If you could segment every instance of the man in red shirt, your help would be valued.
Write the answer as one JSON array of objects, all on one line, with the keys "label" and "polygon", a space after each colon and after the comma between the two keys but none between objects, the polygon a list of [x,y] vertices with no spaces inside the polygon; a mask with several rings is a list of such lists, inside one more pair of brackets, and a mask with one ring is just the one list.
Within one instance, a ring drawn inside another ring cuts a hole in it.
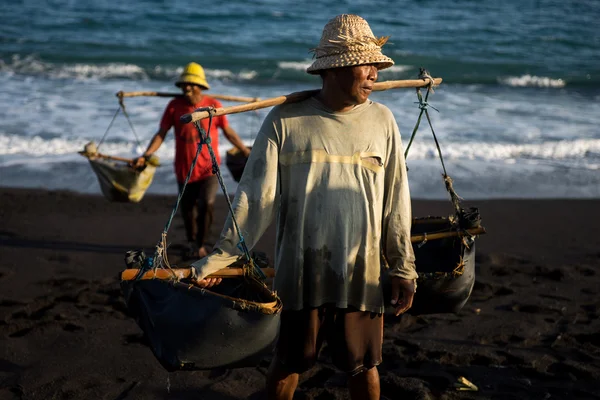
[{"label": "man in red shirt", "polygon": [[[175,85],[182,90],[183,96],[174,98],[167,106],[162,117],[159,129],[151,140],[149,146],[142,156],[135,160],[136,166],[143,166],[146,158],[158,150],[170,129],[174,126],[175,140],[175,158],[174,165],[180,191],[196,154],[200,137],[194,124],[181,124],[180,116],[193,112],[196,108],[209,107],[221,108],[222,104],[217,100],[205,95],[201,92],[210,88],[206,80],[203,68],[198,64],[192,62],[186,66]],[[218,188],[218,181],[216,176],[212,174],[212,163],[207,146],[203,146],[195,167],[191,174],[180,204],[189,247],[188,258],[205,257],[209,251],[204,245],[213,220],[213,208]],[[218,150],[219,136],[218,129],[220,128],[227,140],[247,157],[251,150],[246,147],[234,129],[229,126],[226,116],[212,117],[212,123],[209,131],[209,119],[201,120],[201,125],[210,138],[217,161],[220,165],[220,155]]]}]

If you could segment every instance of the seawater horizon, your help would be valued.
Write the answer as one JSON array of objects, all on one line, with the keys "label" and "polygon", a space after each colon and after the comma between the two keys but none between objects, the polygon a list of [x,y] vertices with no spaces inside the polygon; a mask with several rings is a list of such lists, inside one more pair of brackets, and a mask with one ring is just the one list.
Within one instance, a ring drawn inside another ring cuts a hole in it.
[{"label": "seawater horizon", "polygon": [[[320,80],[304,71],[312,61],[309,49],[316,46],[326,20],[340,13],[356,13],[368,20],[376,36],[391,35],[383,51],[397,63],[379,74],[379,80],[415,79],[421,66],[445,80],[430,97],[432,123],[441,145],[444,162],[459,195],[468,200],[494,198],[600,198],[600,40],[594,32],[594,22],[600,15],[600,6],[592,1],[479,2],[435,1],[408,3],[394,16],[394,3],[357,1],[336,6],[323,1],[284,3],[266,0],[250,3],[237,1],[194,8],[183,2],[131,2],[116,5],[106,1],[24,1],[0,6],[6,20],[0,30],[0,186],[71,190],[84,193],[101,193],[96,178],[86,160],[77,154],[87,142],[101,140],[118,106],[117,91],[147,91],[178,92],[173,84],[186,62],[197,61],[205,67],[212,93],[267,98],[320,87]],[[141,142],[141,149],[125,118],[118,116],[101,148],[106,153],[130,158],[140,153],[155,132],[168,98],[139,97],[125,99],[126,108]],[[424,119],[407,159],[411,192],[415,199],[446,199],[440,161],[429,128]],[[371,99],[389,107],[396,117],[406,147],[419,113],[415,91],[404,89],[373,93]],[[174,148],[171,134],[158,153],[162,163],[147,194],[175,194],[177,189],[172,166]],[[269,108],[255,112],[232,115],[228,119],[247,144],[252,143]],[[233,195],[236,185],[222,164],[228,191]],[[220,150],[222,156],[231,146],[222,136]]]}]

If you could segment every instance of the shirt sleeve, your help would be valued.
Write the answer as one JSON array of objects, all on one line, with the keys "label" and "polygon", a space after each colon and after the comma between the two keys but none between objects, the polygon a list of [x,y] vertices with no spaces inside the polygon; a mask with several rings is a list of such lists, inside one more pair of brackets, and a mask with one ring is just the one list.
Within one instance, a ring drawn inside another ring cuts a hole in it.
[{"label": "shirt sleeve", "polygon": [[[226,128],[229,124],[228,120],[226,116],[227,115],[224,115],[216,117],[216,127],[218,127],[222,129]],[[218,100],[217,99],[213,99],[213,105],[216,109],[221,108],[223,107],[222,103]]]},{"label": "shirt sleeve", "polygon": [[[271,118],[267,117],[254,143],[253,148],[238,186],[232,206],[235,218],[246,245],[249,250],[253,248],[269,226],[272,221],[277,209],[280,188],[278,178],[278,159],[279,153],[276,125]],[[213,251],[206,257],[192,264],[197,270],[198,278],[203,278],[234,263],[243,253],[238,247],[240,240],[238,233],[234,225],[231,211],[226,220],[222,231]]]},{"label": "shirt sleeve", "polygon": [[168,131],[174,125],[173,120],[174,122],[174,114],[175,108],[173,102],[171,101],[164,110],[162,118],[161,117],[160,128],[161,130]]},{"label": "shirt sleeve", "polygon": [[382,240],[383,252],[390,268],[389,272],[390,276],[406,279],[416,279],[418,275],[415,268],[415,258],[411,240],[411,227],[412,221],[411,202],[406,167],[399,129],[390,111],[390,136],[388,140],[388,148],[387,165],[385,165],[385,187]]}]

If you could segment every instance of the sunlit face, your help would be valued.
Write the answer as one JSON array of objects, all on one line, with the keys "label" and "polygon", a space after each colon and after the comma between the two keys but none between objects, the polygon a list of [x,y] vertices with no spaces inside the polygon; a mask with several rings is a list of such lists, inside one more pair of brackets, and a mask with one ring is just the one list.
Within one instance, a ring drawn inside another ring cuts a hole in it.
[{"label": "sunlit face", "polygon": [[339,89],[339,95],[347,105],[358,105],[366,102],[378,77],[378,73],[377,64],[366,64],[366,65],[338,68],[332,70]]}]

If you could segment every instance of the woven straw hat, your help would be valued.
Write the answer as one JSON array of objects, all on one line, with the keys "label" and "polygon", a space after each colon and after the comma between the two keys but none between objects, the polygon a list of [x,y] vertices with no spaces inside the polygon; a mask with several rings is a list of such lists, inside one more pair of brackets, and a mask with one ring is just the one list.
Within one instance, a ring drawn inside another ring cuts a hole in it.
[{"label": "woven straw hat", "polygon": [[389,36],[376,38],[365,20],[358,15],[341,14],[332,19],[325,25],[320,42],[317,48],[311,50],[317,59],[307,70],[308,73],[317,74],[319,70],[377,63],[380,70],[391,67],[395,63],[392,59],[382,54],[381,48],[387,41]]},{"label": "woven straw hat", "polygon": [[178,88],[182,83],[190,83],[195,84],[200,86],[207,91],[210,87],[206,80],[204,71],[201,65],[194,62],[191,62],[185,67],[178,80],[175,84]]}]

